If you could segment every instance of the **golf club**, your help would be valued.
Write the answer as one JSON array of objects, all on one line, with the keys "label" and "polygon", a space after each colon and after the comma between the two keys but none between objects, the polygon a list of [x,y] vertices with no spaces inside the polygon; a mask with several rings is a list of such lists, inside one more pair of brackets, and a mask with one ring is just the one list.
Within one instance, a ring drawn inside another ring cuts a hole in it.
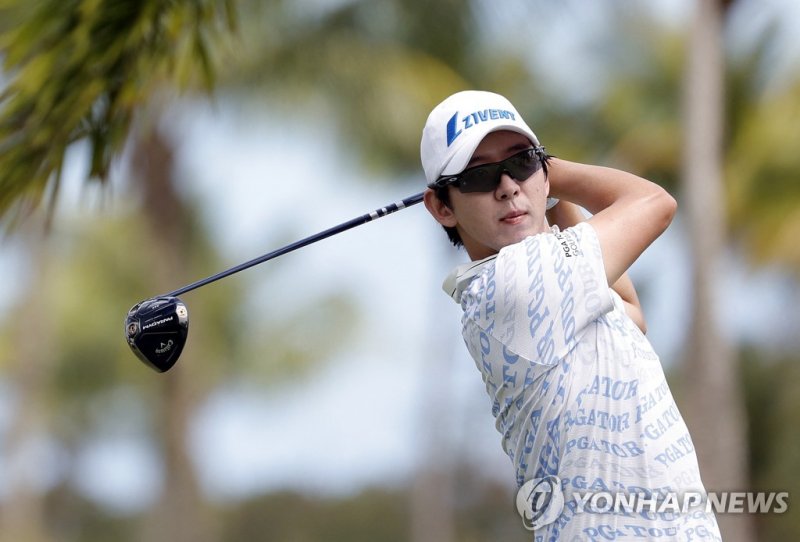
[{"label": "golf club", "polygon": [[129,310],[125,322],[125,336],[130,347],[136,356],[148,366],[159,372],[166,372],[176,363],[187,339],[189,322],[187,307],[177,296],[311,244],[416,204],[423,200],[423,192],[396,202],[280,248],[216,274],[182,287],[167,294],[151,298],[136,304]]}]

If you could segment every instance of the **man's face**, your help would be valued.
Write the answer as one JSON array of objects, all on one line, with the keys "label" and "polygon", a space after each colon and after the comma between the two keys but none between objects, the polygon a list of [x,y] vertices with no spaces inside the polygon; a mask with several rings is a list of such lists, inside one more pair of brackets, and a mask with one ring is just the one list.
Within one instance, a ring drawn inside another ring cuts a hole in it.
[{"label": "man's face", "polygon": [[[443,225],[457,228],[469,256],[474,260],[481,259],[497,253],[501,248],[520,241],[529,236],[546,230],[545,211],[546,200],[549,190],[549,184],[541,168],[526,180],[517,181],[504,172],[497,188],[491,192],[461,193],[456,187],[448,187],[451,208],[436,218]],[[498,131],[487,134],[475,151],[466,168],[500,161],[533,146],[526,136],[512,131]]]}]

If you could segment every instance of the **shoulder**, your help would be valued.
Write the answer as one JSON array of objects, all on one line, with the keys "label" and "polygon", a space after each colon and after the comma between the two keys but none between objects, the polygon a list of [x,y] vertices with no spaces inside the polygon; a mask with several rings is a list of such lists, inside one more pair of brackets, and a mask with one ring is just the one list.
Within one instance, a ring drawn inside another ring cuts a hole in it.
[{"label": "shoulder", "polygon": [[587,222],[583,222],[562,231],[555,232],[553,236],[565,257],[591,257],[601,255],[599,239],[597,232],[593,226]]},{"label": "shoulder", "polygon": [[554,358],[560,358],[572,349],[590,322],[613,309],[613,304],[605,278],[597,235],[591,225],[581,224],[575,227],[538,234],[501,250],[496,259],[472,280],[461,299],[464,312],[463,323],[470,322],[514,351],[528,359],[550,364]]},{"label": "shoulder", "polygon": [[502,248],[497,257],[497,266],[513,265],[521,260],[533,264],[544,259],[551,261],[560,260],[564,258],[594,258],[601,257],[600,245],[596,230],[588,222],[583,222],[561,231],[557,226],[553,226],[551,231],[530,236],[518,243]]}]

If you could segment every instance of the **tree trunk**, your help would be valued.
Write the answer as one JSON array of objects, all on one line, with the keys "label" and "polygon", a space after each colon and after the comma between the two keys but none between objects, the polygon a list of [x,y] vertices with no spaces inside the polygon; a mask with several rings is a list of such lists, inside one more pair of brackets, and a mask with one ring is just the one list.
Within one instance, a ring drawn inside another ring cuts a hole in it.
[{"label": "tree trunk", "polygon": [[0,445],[8,467],[6,495],[0,508],[0,542],[46,542],[53,539],[48,532],[44,507],[44,496],[42,491],[32,487],[29,470],[21,472],[14,467],[24,464],[30,470],[30,459],[25,457],[30,440],[40,432],[47,432],[49,420],[46,410],[49,376],[51,371],[53,322],[46,295],[45,288],[36,285],[46,284],[44,278],[49,267],[47,255],[47,239],[34,233],[31,242],[32,248],[31,267],[37,271],[37,279],[31,281],[32,287],[15,315],[14,335],[7,378],[14,388],[18,399],[14,409],[16,414],[5,439],[0,441]]},{"label": "tree trunk", "polygon": [[[705,487],[709,491],[748,490],[746,422],[743,397],[738,380],[736,357],[732,346],[721,332],[715,308],[715,290],[722,273],[721,256],[726,245],[722,159],[725,66],[722,45],[724,3],[719,0],[697,0],[695,7],[685,82],[683,192],[692,249],[692,290],[693,310],[688,347],[684,364],[684,408],[695,446]],[[723,538],[726,542],[751,541],[756,538],[751,515],[717,515]]]},{"label": "tree trunk", "polygon": [[[454,330],[458,324],[457,320],[448,322],[430,312],[431,316],[425,351],[429,356],[426,362],[428,368],[423,374],[419,417],[421,458],[410,490],[411,506],[411,542],[451,542],[455,540],[455,472],[459,459],[458,450],[453,446],[449,421],[453,416],[448,416],[452,403],[452,387],[448,385],[451,378],[454,354],[453,349],[464,346],[456,343]],[[454,265],[454,258],[443,255],[444,251],[451,255],[452,249],[442,241],[439,260]],[[440,282],[437,277],[433,282]]]},{"label": "tree trunk", "polygon": [[[145,539],[175,542],[205,542],[215,539],[213,519],[203,498],[187,447],[190,417],[202,394],[191,386],[191,374],[185,371],[186,364],[180,363],[153,383],[162,385],[160,403],[157,407],[158,436],[164,462],[164,487],[160,502],[154,509],[145,527]],[[188,245],[190,222],[187,216],[187,210],[176,192],[173,180],[173,159],[171,144],[154,127],[137,141],[133,159],[133,166],[144,196],[143,207],[155,246],[152,270],[158,291],[166,291],[186,279],[182,272],[189,255]]]}]

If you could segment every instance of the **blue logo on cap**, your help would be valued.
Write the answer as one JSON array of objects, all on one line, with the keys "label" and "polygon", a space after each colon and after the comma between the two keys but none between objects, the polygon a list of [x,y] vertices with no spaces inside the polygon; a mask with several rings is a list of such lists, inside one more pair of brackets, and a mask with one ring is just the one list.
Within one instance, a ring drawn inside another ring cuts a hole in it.
[{"label": "blue logo on cap", "polygon": [[447,124],[447,146],[449,147],[457,137],[461,134],[462,130],[457,130],[457,120],[458,112],[456,112],[449,120]]},{"label": "blue logo on cap", "polygon": [[468,114],[460,120],[463,125],[463,129],[459,129],[458,111],[448,120],[446,128],[447,140],[448,148],[462,132],[482,122],[493,120],[510,120],[515,121],[515,115],[511,111],[496,109],[483,109]]}]

